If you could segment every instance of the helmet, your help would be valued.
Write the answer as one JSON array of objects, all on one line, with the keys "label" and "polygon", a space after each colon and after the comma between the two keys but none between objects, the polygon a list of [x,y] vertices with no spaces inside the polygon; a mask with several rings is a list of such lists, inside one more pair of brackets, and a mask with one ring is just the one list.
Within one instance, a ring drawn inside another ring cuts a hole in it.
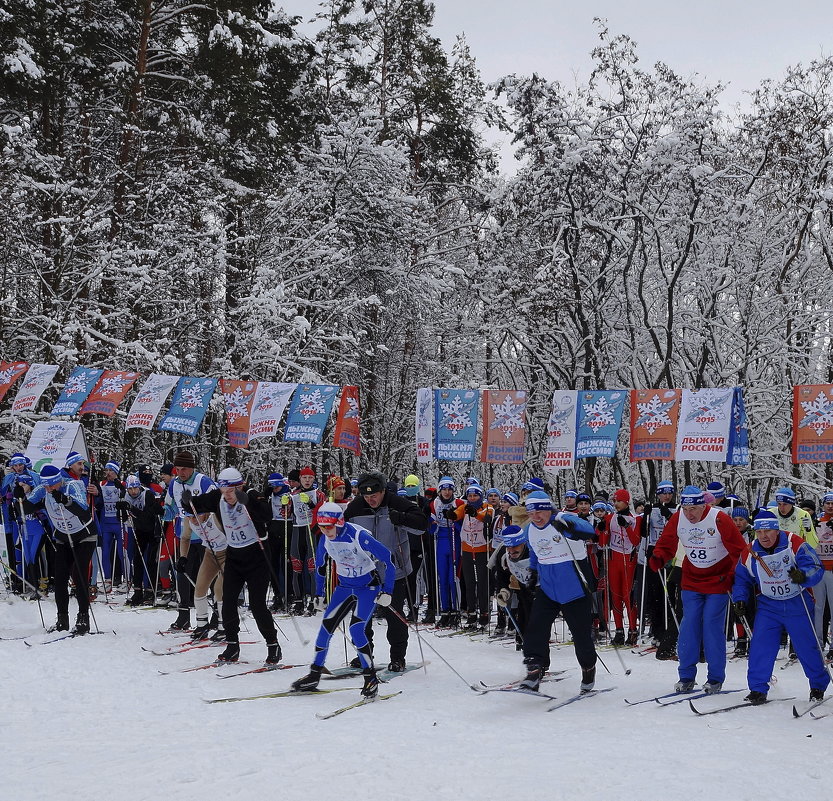
[{"label": "helmet", "polygon": [[327,527],[332,526],[342,526],[344,523],[344,512],[341,506],[333,502],[325,502],[319,508],[317,514],[317,519],[318,525]]},{"label": "helmet", "polygon": [[227,487],[234,487],[243,485],[245,483],[242,474],[235,468],[231,467],[227,467],[220,472],[217,478],[217,485],[222,488]]}]

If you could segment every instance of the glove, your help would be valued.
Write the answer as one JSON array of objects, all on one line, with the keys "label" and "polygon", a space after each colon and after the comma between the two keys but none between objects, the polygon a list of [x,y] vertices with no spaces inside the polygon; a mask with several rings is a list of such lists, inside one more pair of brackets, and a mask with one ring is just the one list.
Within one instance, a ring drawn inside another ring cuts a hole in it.
[{"label": "glove", "polygon": [[507,588],[503,588],[497,593],[496,598],[497,605],[501,607],[506,607],[510,601],[511,595],[511,591]]},{"label": "glove", "polygon": [[790,580],[797,584],[802,584],[806,581],[807,577],[806,573],[801,569],[795,566],[789,570],[788,573]]},{"label": "glove", "polygon": [[121,491],[125,491],[126,489],[126,485],[121,480],[117,479],[112,483],[114,487]]},{"label": "glove", "polygon": [[451,508],[447,508],[443,510],[443,517],[448,520],[456,520],[457,514],[456,516],[456,511],[453,507]]},{"label": "glove", "polygon": [[130,508],[130,503],[125,500],[120,500],[116,502],[116,509],[122,512],[128,512]]},{"label": "glove", "polygon": [[189,488],[182,491],[181,500],[184,507],[188,508],[192,505],[193,496]]},{"label": "glove", "polygon": [[659,507],[662,516],[667,520],[672,516],[672,512],[667,504],[660,504]]},{"label": "glove", "polygon": [[628,518],[622,514],[617,514],[617,521],[620,527],[625,528],[629,528],[630,522]]},{"label": "glove", "polygon": [[316,610],[320,612],[324,612],[327,607],[327,603],[324,598],[320,596],[316,596],[313,601],[313,605]]},{"label": "glove", "polygon": [[69,501],[68,496],[60,490],[56,490],[52,493],[52,497],[58,504],[66,505]]},{"label": "glove", "polygon": [[177,561],[175,566],[175,570],[179,573],[183,573],[185,572],[188,559],[186,556],[180,556]]},{"label": "glove", "polygon": [[535,571],[530,571],[530,578],[527,586],[529,589],[534,590],[538,584],[538,573]]},{"label": "glove", "polygon": [[405,517],[404,513],[398,510],[394,509],[389,509],[389,518],[391,522],[395,525],[401,525],[405,522]]},{"label": "glove", "polygon": [[281,505],[285,506],[289,505],[290,501],[290,498],[289,493],[283,493],[280,500]]},{"label": "glove", "polygon": [[299,493],[299,500],[303,503],[308,504],[310,501],[310,497],[306,492],[303,492]]},{"label": "glove", "polygon": [[376,599],[376,605],[383,607],[389,607],[392,601],[392,595],[386,592],[381,592]]},{"label": "glove", "polygon": [[606,523],[605,519],[598,519],[595,524],[595,528],[599,531],[605,531],[606,529]]},{"label": "glove", "polygon": [[569,530],[569,525],[564,521],[556,518],[552,520],[552,524],[558,531],[563,533]]},{"label": "glove", "polygon": [[741,601],[733,602],[733,608],[736,616],[740,619],[745,618],[747,614],[747,606],[745,602]]},{"label": "glove", "polygon": [[659,572],[663,568],[665,563],[662,558],[652,553],[648,563],[651,570],[655,572]]},{"label": "glove", "polygon": [[15,499],[22,500],[26,498],[26,491],[21,483],[16,483],[13,490],[13,495]]},{"label": "glove", "polygon": [[317,567],[317,574],[323,577],[326,577],[327,571],[327,567],[325,563],[323,563]]}]

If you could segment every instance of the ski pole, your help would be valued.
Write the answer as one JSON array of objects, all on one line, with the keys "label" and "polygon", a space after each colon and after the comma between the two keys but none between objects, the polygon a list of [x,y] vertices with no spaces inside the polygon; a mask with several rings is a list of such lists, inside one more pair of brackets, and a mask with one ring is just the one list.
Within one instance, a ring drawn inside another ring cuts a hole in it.
[{"label": "ski pole", "polygon": [[523,635],[516,620],[514,616],[511,612],[509,608],[509,603],[503,609],[515,629],[522,644],[524,640]]},{"label": "ski pole", "polygon": [[825,670],[833,681],[833,669],[825,661],[822,645],[815,630],[815,625],[806,603],[804,596],[804,588],[802,588],[799,593],[811,630],[820,655],[821,660]]},{"label": "ski pole", "polygon": [[679,636],[680,628],[679,620],[678,619],[668,591],[667,585],[666,572],[665,567],[662,570],[662,584],[667,603],[666,606],[670,610]]},{"label": "ski pole", "polygon": [[[418,615],[416,615],[416,620],[414,624],[414,630],[416,634],[420,652],[420,656],[424,672],[427,676],[427,666],[425,662],[421,636],[418,624]],[[409,607],[412,610],[414,606],[407,580],[407,576],[404,576],[403,579],[408,597]],[[401,563],[405,565],[404,557],[402,551],[402,544],[400,540],[398,547]],[[395,612],[390,605],[388,608]],[[401,617],[397,612],[397,617]],[[395,527],[393,532],[396,533]]]},{"label": "ski pole", "polygon": [[[753,635],[752,627],[750,626],[746,615],[737,615],[743,625],[744,630],[748,633],[748,637],[751,643]],[[729,598],[730,605],[734,606],[734,602],[732,598],[731,592],[727,590],[726,593]]]},{"label": "ski pole", "polygon": [[[21,517],[21,532],[20,536],[21,548],[21,558],[23,566],[23,572],[25,576],[25,541],[28,537],[28,531],[22,499],[18,498]],[[46,629],[41,603],[41,597],[39,591],[35,589],[34,594],[38,607],[43,627]]]}]

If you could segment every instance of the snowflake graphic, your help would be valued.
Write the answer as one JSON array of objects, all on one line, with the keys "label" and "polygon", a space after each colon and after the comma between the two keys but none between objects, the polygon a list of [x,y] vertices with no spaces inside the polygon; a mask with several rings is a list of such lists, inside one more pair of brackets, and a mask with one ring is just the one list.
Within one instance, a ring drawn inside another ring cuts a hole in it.
[{"label": "snowflake graphic", "polygon": [[580,424],[586,426],[595,431],[608,426],[615,426],[617,421],[616,418],[616,413],[622,401],[610,403],[606,396],[601,396],[595,403],[589,404],[582,404],[583,418]]},{"label": "snowflake graphic", "polygon": [[549,437],[558,437],[572,434],[573,432],[569,422],[574,418],[575,406],[569,399],[565,399],[566,401],[564,408],[553,408],[547,423],[547,433]]},{"label": "snowflake graphic", "polygon": [[351,397],[347,397],[348,410],[345,412],[344,417],[345,419],[352,418],[358,419],[359,415],[359,403],[357,398]]},{"label": "snowflake graphic", "polygon": [[57,452],[60,442],[66,430],[64,426],[60,424],[48,426],[45,432],[43,441],[40,447],[41,451],[46,455],[51,456]]},{"label": "snowflake graphic", "polygon": [[224,397],[226,408],[226,415],[229,423],[233,424],[237,419],[249,416],[249,404],[252,398],[253,393],[247,394],[241,391],[241,387],[237,386],[232,393],[225,393]]},{"label": "snowflake graphic", "polygon": [[490,404],[494,415],[494,419],[490,426],[490,430],[498,429],[502,431],[506,439],[510,439],[514,430],[520,430],[524,428],[524,415],[526,403],[515,404],[512,399],[511,395],[507,394],[502,404]]},{"label": "snowflake graphic", "polygon": [[805,415],[802,420],[798,423],[799,428],[809,428],[814,431],[819,438],[824,434],[827,429],[833,427],[833,399],[829,399],[824,391],[820,391],[813,401],[801,401],[800,403]]},{"label": "snowflake graphic", "polygon": [[203,408],[206,390],[198,385],[183,388],[179,402],[179,405],[186,410],[198,407]]},{"label": "snowflake graphic", "polygon": [[733,395],[731,390],[722,392],[709,389],[703,389],[692,392],[692,407],[686,417],[686,422],[697,422],[705,431],[718,420],[726,419],[725,403]]},{"label": "snowflake graphic", "polygon": [[63,392],[67,396],[86,392],[89,383],[94,374],[83,370],[77,373],[73,373],[66,382]]},{"label": "snowflake graphic", "polygon": [[149,380],[138,395],[136,399],[136,404],[149,404],[160,399],[161,395],[169,386],[164,379],[149,379]]},{"label": "snowflake graphic", "polygon": [[325,413],[325,398],[319,389],[316,389],[311,392],[306,394],[301,394],[298,412],[306,419],[316,415]]},{"label": "snowflake graphic", "polygon": [[121,394],[126,386],[131,383],[131,379],[123,375],[119,375],[104,378],[98,391],[101,396],[106,396],[110,394]]},{"label": "snowflake graphic", "polygon": [[42,365],[37,367],[33,366],[27,373],[27,377],[22,389],[32,389],[38,386],[46,375],[52,372],[52,367],[48,365]]},{"label": "snowflake graphic", "polygon": [[446,428],[455,436],[465,428],[473,427],[473,422],[470,418],[476,402],[474,401],[468,404],[464,403],[459,395],[455,395],[453,399],[450,403],[441,403],[439,404],[442,415],[441,425]]},{"label": "snowflake graphic", "polygon": [[431,408],[432,397],[430,392],[424,392],[419,395],[419,398],[417,412],[418,423],[420,427],[427,427],[429,424],[429,419]]},{"label": "snowflake graphic", "polygon": [[655,431],[664,426],[673,426],[673,421],[668,413],[672,409],[676,402],[676,398],[664,403],[660,398],[658,394],[654,394],[649,401],[636,404],[639,415],[634,427],[643,427],[647,429],[648,433],[652,436]]},{"label": "snowflake graphic", "polygon": [[0,370],[0,385],[3,385],[9,383],[18,371],[20,365],[12,365],[4,370]]}]

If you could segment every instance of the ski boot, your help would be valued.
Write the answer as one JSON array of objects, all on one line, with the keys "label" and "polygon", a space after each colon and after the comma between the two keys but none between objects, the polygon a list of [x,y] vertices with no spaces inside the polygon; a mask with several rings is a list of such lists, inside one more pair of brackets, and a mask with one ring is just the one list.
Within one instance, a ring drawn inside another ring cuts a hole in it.
[{"label": "ski boot", "polygon": [[323,668],[314,664],[310,666],[310,671],[307,675],[292,682],[291,689],[294,692],[308,692],[315,691],[319,683]]},{"label": "ski boot", "polygon": [[239,659],[240,651],[239,642],[228,640],[226,649],[217,656],[217,661],[226,663],[235,662]]},{"label": "ski boot", "polygon": [[767,703],[767,694],[757,691],[751,691],[743,700],[748,702],[753,705],[761,705]]},{"label": "ski boot", "polygon": [[723,683],[717,681],[709,680],[704,683],[703,688],[704,693],[708,695],[720,693],[722,689]]},{"label": "ski boot", "polygon": [[140,606],[144,604],[144,592],[140,587],[139,589],[135,589],[133,595],[127,600],[126,605],[128,606],[135,607]]},{"label": "ski boot", "polygon": [[208,622],[208,628],[212,630],[219,628],[219,617],[217,609],[215,608]]},{"label": "ski boot", "polygon": [[275,665],[279,664],[282,657],[282,653],[279,645],[276,641],[275,643],[267,643],[267,655],[264,664],[269,665]]},{"label": "ski boot", "polygon": [[364,684],[360,692],[363,697],[368,698],[375,698],[378,693],[379,682],[374,667],[363,669]]},{"label": "ski boot", "polygon": [[191,641],[194,642],[208,640],[210,629],[208,622],[201,622],[197,620],[198,625],[191,631]]},{"label": "ski boot", "polygon": [[210,640],[213,642],[226,642],[226,634],[221,624],[215,633],[210,636]]},{"label": "ski boot", "polygon": [[406,663],[404,658],[395,658],[397,659],[392,659],[387,668],[388,672],[398,673],[403,673],[406,669]]},{"label": "ski boot", "polygon": [[68,613],[62,613],[58,612],[55,624],[48,629],[48,633],[67,631],[69,630],[69,618]]},{"label": "ski boot", "polygon": [[178,618],[168,627],[172,630],[180,630],[184,631],[191,628],[190,619],[190,612],[188,608],[184,609],[180,608],[178,611]]},{"label": "ski boot", "polygon": [[809,697],[810,702],[820,702],[824,700],[824,690],[815,688],[811,688],[810,692]]},{"label": "ski boot", "polygon": [[695,680],[679,680],[674,686],[674,692],[679,693],[688,693],[694,691],[696,684]]},{"label": "ski boot", "polygon": [[477,627],[479,630],[483,630],[487,629],[490,622],[490,615],[479,615],[477,622]]},{"label": "ski boot", "polygon": [[627,646],[633,646],[637,645],[638,638],[638,634],[637,630],[633,629],[629,629],[626,641]]},{"label": "ski boot", "polygon": [[527,666],[527,675],[519,684],[520,688],[537,692],[544,672],[540,664],[530,660],[524,660]]},{"label": "ski boot", "polygon": [[746,637],[738,637],[733,655],[733,658],[744,658],[748,656],[748,641]]},{"label": "ski boot", "polygon": [[421,621],[422,625],[434,625],[436,622],[436,616],[434,611],[428,610],[424,615]]},{"label": "ski boot", "polygon": [[90,632],[89,617],[88,612],[79,610],[73,630],[73,634],[78,635],[84,635]]},{"label": "ski boot", "polygon": [[621,628],[617,628],[611,644],[614,646],[625,646],[625,638],[624,629]]},{"label": "ski boot", "polygon": [[586,693],[590,691],[594,688],[596,671],[595,665],[591,667],[582,669],[582,680],[580,686],[580,690],[582,693]]}]

